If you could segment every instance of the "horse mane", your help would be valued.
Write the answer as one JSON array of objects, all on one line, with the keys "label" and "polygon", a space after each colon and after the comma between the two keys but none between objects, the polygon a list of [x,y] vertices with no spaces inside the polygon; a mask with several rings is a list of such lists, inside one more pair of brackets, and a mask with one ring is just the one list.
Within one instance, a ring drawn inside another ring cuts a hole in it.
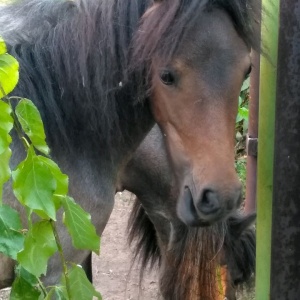
[{"label": "horse mane", "polygon": [[241,286],[249,283],[251,276],[255,273],[256,255],[256,236],[255,231],[252,225],[256,217],[256,214],[245,216],[239,215],[241,214],[237,214],[230,217],[227,222],[228,229],[225,236],[224,244],[225,254],[230,260],[230,264],[229,269],[236,270],[239,272],[238,277],[234,279],[234,284]]},{"label": "horse mane", "polygon": [[133,257],[133,261],[138,261],[141,265],[140,279],[143,279],[143,274],[147,266],[150,266],[150,269],[154,267],[156,264],[160,264],[161,255],[159,246],[154,225],[149,218],[139,200],[137,198],[134,202],[133,207],[128,220],[128,224],[127,228],[128,234],[128,242],[130,245],[134,245]]},{"label": "horse mane", "polygon": [[[234,285],[241,287],[248,282],[255,269],[255,233],[253,229],[245,226],[242,228],[237,228],[241,223],[245,223],[243,215],[237,214],[228,219],[226,222],[220,222],[210,227],[198,228],[193,228],[181,227],[178,240],[173,241],[171,246],[167,254],[167,258],[173,265],[174,269],[163,277],[161,281],[161,287],[168,296],[172,299],[217,299],[217,291],[216,287],[217,277],[217,270],[220,263],[219,254],[223,255],[225,260],[230,259],[228,267],[230,272],[235,268],[242,274],[237,279],[233,277]],[[138,260],[141,264],[140,274],[142,278],[148,264],[152,267],[156,264],[160,265],[162,253],[160,251],[155,229],[143,207],[138,199],[136,199],[128,223],[128,240],[130,244],[134,246],[133,254],[134,260]],[[253,219],[251,219],[247,224],[249,227],[252,223]],[[222,247],[224,252],[220,253]]]},{"label": "horse mane", "polygon": [[6,42],[10,53],[17,58],[20,64],[20,80],[17,88],[13,94],[31,98],[40,109],[47,129],[48,138],[57,139],[57,143],[76,141],[79,131],[85,131],[87,137],[96,136],[98,145],[105,140],[109,140],[119,129],[122,118],[129,118],[128,111],[132,118],[136,116],[125,105],[131,105],[134,97],[133,89],[135,82],[124,87],[123,82],[128,66],[128,54],[132,38],[138,26],[139,20],[148,5],[148,0],[131,1],[119,0],[77,0],[73,1],[65,0],[20,0],[14,3],[0,7],[0,34]]}]

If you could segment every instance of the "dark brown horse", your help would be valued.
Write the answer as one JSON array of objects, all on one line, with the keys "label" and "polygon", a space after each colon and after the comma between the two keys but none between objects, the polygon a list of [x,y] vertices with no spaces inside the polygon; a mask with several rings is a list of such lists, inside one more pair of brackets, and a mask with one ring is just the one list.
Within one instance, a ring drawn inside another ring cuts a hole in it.
[{"label": "dark brown horse", "polygon": [[222,299],[235,300],[236,288],[249,280],[250,276],[254,273],[255,263],[255,234],[254,229],[250,227],[255,219],[255,215],[243,216],[239,213],[235,213],[226,221],[220,221],[209,227],[198,228],[188,227],[176,217],[176,185],[168,163],[162,134],[156,125],[137,150],[125,169],[120,181],[120,188],[125,188],[133,192],[138,196],[129,220],[129,240],[135,246],[135,258],[139,258],[142,264],[141,275],[148,264],[153,265],[158,262],[160,275],[160,287],[164,299],[192,300],[201,299],[207,299],[211,300]]},{"label": "dark brown horse", "polygon": [[[102,233],[112,210],[119,173],[156,121],[164,132],[168,155],[175,176],[177,192],[176,218],[187,224],[195,226],[211,224],[223,219],[236,210],[241,201],[241,186],[234,171],[233,140],[238,95],[241,85],[250,68],[250,48],[256,46],[255,35],[253,31],[256,1],[232,0],[77,0],[73,1],[57,0],[22,0],[0,8],[0,33],[8,45],[8,49],[20,62],[20,81],[14,94],[32,99],[41,112],[52,155],[70,179],[69,189],[71,195],[90,213],[98,234]],[[66,230],[60,221],[58,226],[67,259],[85,265],[89,251],[74,251]],[[61,269],[58,256],[54,256],[50,262],[45,280],[46,284],[58,282]],[[16,166],[25,153],[20,142],[15,141],[13,145],[12,168]],[[14,198],[7,185],[3,192],[4,202],[14,203]],[[0,289],[12,279],[1,275]]]}]

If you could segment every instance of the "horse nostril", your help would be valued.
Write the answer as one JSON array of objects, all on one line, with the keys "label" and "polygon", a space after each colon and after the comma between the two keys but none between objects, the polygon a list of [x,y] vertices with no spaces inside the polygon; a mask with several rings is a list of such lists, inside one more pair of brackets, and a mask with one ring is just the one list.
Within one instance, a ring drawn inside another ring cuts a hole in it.
[{"label": "horse nostril", "polygon": [[202,213],[206,215],[213,214],[220,210],[220,202],[217,193],[211,190],[207,189],[203,191],[202,196],[197,206],[198,210]]}]

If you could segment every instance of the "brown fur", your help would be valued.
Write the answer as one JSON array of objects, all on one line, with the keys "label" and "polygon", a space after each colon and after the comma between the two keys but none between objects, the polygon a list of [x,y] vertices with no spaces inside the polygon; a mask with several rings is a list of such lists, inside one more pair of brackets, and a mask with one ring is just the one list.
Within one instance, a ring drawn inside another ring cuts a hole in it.
[{"label": "brown fur", "polygon": [[213,227],[209,227],[207,228],[193,228],[187,231],[184,236],[180,239],[180,235],[177,243],[173,246],[171,250],[166,253],[166,258],[165,267],[167,271],[164,272],[161,279],[161,290],[165,299],[176,299],[180,300],[184,299],[189,300],[200,299],[204,300],[217,299],[218,296],[217,281],[218,253],[221,246],[218,241],[220,239],[216,237],[216,233]]}]

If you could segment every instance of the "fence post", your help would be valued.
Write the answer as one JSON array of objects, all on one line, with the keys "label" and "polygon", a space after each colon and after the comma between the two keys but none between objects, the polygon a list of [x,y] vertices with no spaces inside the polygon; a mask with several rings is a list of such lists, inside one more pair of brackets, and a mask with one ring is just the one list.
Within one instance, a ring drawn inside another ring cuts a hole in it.
[{"label": "fence post", "polygon": [[[253,51],[252,63],[253,67],[251,72],[250,85],[249,117],[249,122],[247,140],[247,156],[246,179],[246,188],[245,211],[248,214],[256,211],[256,193],[257,167],[257,151],[258,127],[258,119],[259,97],[259,80],[260,60],[259,53]],[[252,146],[249,144],[252,140]]]},{"label": "fence post", "polygon": [[278,61],[276,111],[275,143],[273,196],[271,270],[271,290],[270,299],[275,300],[295,300],[300,299],[300,0],[281,0],[280,7],[279,37],[278,46]]},{"label": "fence post", "polygon": [[257,240],[256,263],[256,300],[266,300],[270,299],[271,239],[272,217],[273,176],[274,141],[275,121],[275,102],[276,96],[277,62],[278,36],[278,22],[279,0],[262,0],[262,6],[268,13],[262,13],[262,41],[268,56],[261,56],[260,75],[259,113],[258,154],[257,183]]}]

